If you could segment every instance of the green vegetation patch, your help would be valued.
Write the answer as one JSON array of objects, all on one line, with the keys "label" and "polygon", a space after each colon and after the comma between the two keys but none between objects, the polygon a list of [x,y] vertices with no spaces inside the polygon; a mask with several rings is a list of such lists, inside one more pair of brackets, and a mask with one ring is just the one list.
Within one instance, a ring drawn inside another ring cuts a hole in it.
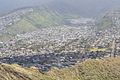
[{"label": "green vegetation patch", "polygon": [[7,28],[6,31],[10,33],[11,34],[20,34],[33,31],[36,30],[37,30],[37,28],[25,19],[22,19],[22,20],[16,23],[12,26]]}]

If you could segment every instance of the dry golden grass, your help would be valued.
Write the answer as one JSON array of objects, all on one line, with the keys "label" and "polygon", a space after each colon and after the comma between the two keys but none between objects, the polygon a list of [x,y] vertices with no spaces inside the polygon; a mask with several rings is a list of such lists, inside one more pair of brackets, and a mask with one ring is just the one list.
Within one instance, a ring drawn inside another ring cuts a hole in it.
[{"label": "dry golden grass", "polygon": [[49,72],[45,73],[41,73],[38,69],[34,67],[28,68],[24,68],[16,64],[9,65],[7,64],[1,64],[0,67],[0,80],[120,80],[120,57],[115,57],[117,58],[110,58],[98,60],[88,60],[82,63],[80,63],[72,67],[68,68],[60,69],[56,68],[52,68]]}]

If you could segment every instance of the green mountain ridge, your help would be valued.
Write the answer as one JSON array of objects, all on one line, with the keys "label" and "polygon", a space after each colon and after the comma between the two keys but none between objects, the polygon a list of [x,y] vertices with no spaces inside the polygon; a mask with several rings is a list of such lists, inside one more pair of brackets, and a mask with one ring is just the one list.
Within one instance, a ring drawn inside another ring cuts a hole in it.
[{"label": "green mountain ridge", "polygon": [[[2,35],[1,37],[0,35],[0,40],[4,40],[4,37],[3,36],[14,36],[18,34],[23,34],[27,32],[31,32],[36,30],[39,29],[47,27],[52,27],[62,25],[64,24],[64,17],[60,14],[55,11],[49,10],[46,9],[45,11],[45,9],[33,8],[33,11],[31,12],[26,13],[23,15],[22,15],[20,20],[16,22],[11,25],[5,26],[7,27],[3,30],[7,33],[2,34]],[[23,8],[22,10],[24,10]]]},{"label": "green mountain ridge", "polygon": [[118,8],[117,10],[113,10],[106,12],[104,16],[99,19],[101,20],[98,20],[98,29],[103,30],[110,28],[117,27],[119,28],[120,23],[119,25],[120,19],[120,10]]}]

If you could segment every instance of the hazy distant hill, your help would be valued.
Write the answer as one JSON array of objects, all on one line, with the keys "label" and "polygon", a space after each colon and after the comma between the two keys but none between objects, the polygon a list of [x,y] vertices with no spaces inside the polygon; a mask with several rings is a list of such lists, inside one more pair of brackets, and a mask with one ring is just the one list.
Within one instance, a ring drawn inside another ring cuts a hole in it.
[{"label": "hazy distant hill", "polygon": [[66,12],[78,14],[86,17],[94,17],[98,16],[103,13],[107,10],[112,9],[110,8],[120,7],[120,1],[118,0],[14,0],[10,1],[6,0],[1,0],[0,3],[1,3],[0,8],[0,12],[1,14],[17,8],[28,6],[36,6],[49,5],[53,6],[54,9],[61,9],[61,10]]},{"label": "hazy distant hill", "polygon": [[104,29],[113,28],[114,27],[119,28],[120,24],[120,9],[113,9],[115,10],[107,11],[104,16],[101,17],[98,21],[98,25],[99,29],[106,30]]},{"label": "hazy distant hill", "polygon": [[51,5],[53,9],[59,9],[64,12],[69,13],[77,14],[81,16],[88,17],[98,17],[104,13],[108,10],[110,10],[112,7],[112,9],[120,7],[120,5],[119,7],[120,1],[118,0],[110,0],[112,1],[108,0],[52,0],[54,1],[47,3],[50,5]]},{"label": "hazy distant hill", "polygon": [[6,34],[8,38],[9,35],[13,36],[17,34],[20,34],[33,31],[44,27],[51,27],[56,26],[63,25],[64,19],[63,15],[62,15],[56,11],[50,10],[46,8],[42,8],[34,7],[29,9],[28,7],[27,9],[25,8],[20,9],[10,13],[9,14],[4,16],[1,18],[1,22],[4,22],[4,25],[1,25],[5,28],[2,30],[2,34],[3,33],[5,34],[0,36],[1,38],[5,37]]},{"label": "hazy distant hill", "polygon": [[62,24],[62,19],[63,19],[61,15],[58,13],[54,11],[48,10],[44,8],[42,9],[37,8],[33,8],[33,11],[29,13],[27,13],[23,15],[22,16],[21,20],[16,23],[15,22],[12,26],[8,27],[7,31],[8,30],[12,29],[10,28],[15,28],[11,30],[14,30],[16,28],[20,30],[22,30],[23,27],[23,30],[28,31],[27,29],[31,29],[32,30],[43,27],[48,27],[57,26]]}]

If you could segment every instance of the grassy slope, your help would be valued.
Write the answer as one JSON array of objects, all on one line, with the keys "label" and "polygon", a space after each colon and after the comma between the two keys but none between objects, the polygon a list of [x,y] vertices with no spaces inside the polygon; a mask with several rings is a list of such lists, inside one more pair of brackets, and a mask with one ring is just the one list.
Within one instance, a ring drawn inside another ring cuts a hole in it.
[{"label": "grassy slope", "polygon": [[17,65],[8,65],[4,64],[0,65],[0,80],[120,80],[120,57],[116,58],[112,58],[100,60],[88,60],[73,67],[69,68],[60,69],[60,70],[55,68],[51,69],[52,70],[48,72],[43,74],[38,71],[37,69],[23,68]]},{"label": "grassy slope", "polygon": [[40,72],[36,69],[32,69],[28,68],[30,69],[27,68],[23,68],[19,66],[14,64],[14,65],[1,64],[0,67],[0,80],[54,80],[49,77],[45,76],[41,73],[38,73]]},{"label": "grassy slope", "polygon": [[60,80],[68,80],[66,79],[73,80],[120,80],[120,56],[119,58],[111,59],[113,58],[108,59],[98,60],[89,60],[77,65],[78,66],[76,66],[72,68],[65,69],[59,70],[58,71],[54,70],[54,72],[50,71],[52,72],[48,74],[52,74],[52,76],[58,76],[63,79]]},{"label": "grassy slope", "polygon": [[16,34],[17,32],[17,34],[29,32],[36,30],[36,29],[38,29],[29,22],[25,20],[27,19],[22,19],[22,20],[16,23],[12,26],[7,28],[6,31],[7,31],[12,34]]},{"label": "grassy slope", "polygon": [[28,17],[26,18],[32,21],[33,23],[34,21],[33,25],[37,26],[38,28],[43,27],[48,27],[62,24],[62,16],[59,15],[54,12],[50,11],[38,10],[33,11],[35,12],[28,14],[30,15],[25,16]]},{"label": "grassy slope", "polygon": [[5,41],[11,37],[15,36],[17,34],[22,34],[28,32],[34,31],[41,28],[46,27],[51,27],[55,26],[60,25],[63,23],[63,18],[60,14],[53,11],[42,10],[36,9],[31,13],[26,13],[20,21],[15,23],[11,26],[6,26],[8,27],[4,30],[8,32],[8,34],[2,34],[2,36],[0,36],[0,41],[4,41],[5,39]]},{"label": "grassy slope", "polygon": [[32,31],[37,30],[37,28],[29,22],[28,21],[27,22],[25,18],[20,21],[14,24],[14,25],[7,28],[6,29],[5,31],[7,31],[7,33],[0,35],[0,41],[5,41],[11,39],[18,34],[22,34],[27,32],[31,32]]},{"label": "grassy slope", "polygon": [[30,32],[42,27],[49,27],[58,25],[62,23],[62,17],[57,15],[57,14],[51,11],[41,10],[36,10],[38,9],[35,10],[31,13],[26,13],[23,17],[23,19],[22,19],[18,22],[13,25],[8,27],[6,30],[11,33],[15,34],[16,33],[21,33]]},{"label": "grassy slope", "polygon": [[100,21],[98,29],[103,30],[110,28],[113,26],[112,21],[111,19],[107,18],[102,18],[102,20]]}]

